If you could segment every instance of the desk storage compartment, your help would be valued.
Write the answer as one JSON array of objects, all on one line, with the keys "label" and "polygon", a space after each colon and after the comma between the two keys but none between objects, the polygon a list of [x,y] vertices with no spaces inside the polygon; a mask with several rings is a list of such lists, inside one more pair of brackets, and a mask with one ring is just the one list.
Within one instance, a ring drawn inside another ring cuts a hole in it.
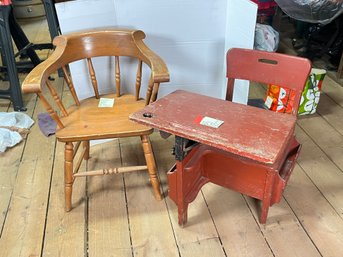
[{"label": "desk storage compartment", "polygon": [[176,164],[174,164],[169,170],[167,173],[168,183],[169,188],[168,189],[168,195],[175,203],[177,200],[177,190],[175,190],[177,187],[176,167]]},{"label": "desk storage compartment", "polygon": [[285,188],[293,170],[296,163],[296,161],[300,152],[301,146],[297,141],[295,138],[285,160],[282,165],[279,172],[275,178],[274,185],[272,192],[271,206],[272,204],[280,202],[282,194]]},{"label": "desk storage compartment", "polygon": [[269,207],[270,206],[280,201],[283,192],[294,168],[301,146],[293,136],[287,148],[283,152],[283,158],[281,158],[272,166],[263,165],[245,158],[237,158],[236,156],[226,152],[206,145],[201,145],[177,165],[175,165],[168,171],[169,197],[176,203],[183,214],[187,204],[193,201],[203,185],[208,182],[216,184],[260,200],[262,201],[262,205],[260,219],[260,223],[265,223]]}]

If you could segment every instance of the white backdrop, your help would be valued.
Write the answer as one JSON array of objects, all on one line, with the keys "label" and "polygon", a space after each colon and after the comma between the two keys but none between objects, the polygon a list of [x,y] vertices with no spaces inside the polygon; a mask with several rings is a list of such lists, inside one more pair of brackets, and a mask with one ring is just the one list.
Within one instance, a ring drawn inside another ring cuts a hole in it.
[{"label": "white backdrop", "polygon": [[[77,0],[55,4],[62,33],[67,33],[84,29],[111,26],[115,26],[140,29],[144,31],[147,36],[145,41],[148,46],[165,60],[170,72],[171,82],[160,85],[159,98],[177,89],[182,89],[220,98],[224,97],[226,92],[225,59],[226,51],[232,47],[253,48],[254,32],[256,20],[257,5],[247,0],[114,0]],[[112,63],[107,59],[101,59],[96,61],[94,65],[96,70],[101,92],[107,92],[112,85],[105,85],[101,79],[114,81]],[[91,91],[90,81],[83,75],[87,72],[85,63],[79,63],[72,66],[71,70],[76,89],[82,84],[89,84],[89,91],[85,90],[81,91],[81,98],[87,97]],[[234,101],[243,103],[247,102],[248,86],[247,82],[240,82],[242,86],[235,86]],[[123,90],[129,91],[130,87]]]}]

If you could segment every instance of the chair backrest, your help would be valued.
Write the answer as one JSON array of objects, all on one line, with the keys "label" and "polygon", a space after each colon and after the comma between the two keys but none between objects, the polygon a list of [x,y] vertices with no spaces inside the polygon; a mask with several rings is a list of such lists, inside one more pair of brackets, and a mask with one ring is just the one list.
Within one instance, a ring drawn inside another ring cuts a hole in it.
[{"label": "chair backrest", "polygon": [[292,112],[293,115],[297,115],[300,99],[311,69],[311,64],[309,60],[304,58],[277,53],[255,50],[236,48],[232,48],[227,53],[227,79],[228,77],[226,99],[231,101],[233,94],[234,80],[239,79],[252,81],[265,84],[271,84],[284,87],[293,90],[295,93],[295,97]]},{"label": "chair backrest", "polygon": [[87,64],[91,83],[93,87],[95,97],[100,98],[99,94],[98,83],[93,65],[92,58],[103,56],[112,56],[114,60],[115,88],[116,96],[120,98],[121,81],[120,58],[121,56],[137,58],[137,67],[135,83],[135,92],[136,100],[139,100],[142,80],[142,67],[144,62],[149,67],[151,72],[145,96],[145,105],[156,100],[160,82],[169,82],[169,75],[167,67],[162,59],[146,46],[143,41],[145,34],[139,30],[131,30],[107,28],[97,30],[85,31],[59,36],[54,39],[55,50],[46,60],[34,68],[28,75],[23,82],[22,89],[24,93],[36,93],[49,113],[57,123],[59,127],[63,127],[58,115],[48,100],[43,93],[43,88],[46,86],[56,104],[60,110],[62,116],[68,116],[66,109],[53,84],[49,79],[50,74],[57,72],[58,69],[62,69],[65,80],[73,97],[76,106],[80,105],[80,101],[75,90],[73,82],[68,70],[68,64],[81,60],[85,60]]}]

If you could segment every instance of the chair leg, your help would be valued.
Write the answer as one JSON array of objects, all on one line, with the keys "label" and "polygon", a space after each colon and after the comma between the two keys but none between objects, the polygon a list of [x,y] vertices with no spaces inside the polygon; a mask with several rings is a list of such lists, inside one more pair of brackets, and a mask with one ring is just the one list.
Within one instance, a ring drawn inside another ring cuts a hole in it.
[{"label": "chair leg", "polygon": [[266,199],[265,198],[262,202],[261,212],[260,215],[259,220],[260,224],[265,224],[267,219],[269,209],[270,205],[270,200]]},{"label": "chair leg", "polygon": [[144,153],[148,169],[150,179],[153,189],[155,198],[158,200],[162,200],[162,196],[160,190],[160,185],[157,176],[157,170],[156,165],[149,138],[147,135],[142,135],[141,138]]},{"label": "chair leg", "polygon": [[188,203],[183,202],[182,204],[178,204],[178,224],[182,227],[184,227],[187,222],[188,218]]},{"label": "chair leg", "polygon": [[65,188],[64,186],[65,196],[65,209],[67,212],[71,210],[72,207],[71,202],[72,196],[73,176],[73,161],[74,147],[72,143],[68,141],[65,145],[65,155],[64,172]]},{"label": "chair leg", "polygon": [[262,204],[260,216],[259,221],[261,224],[265,224],[266,222],[269,209],[271,201],[272,191],[274,180],[276,172],[273,170],[267,170],[266,177],[266,182],[264,191],[264,195],[262,200]]},{"label": "chair leg", "polygon": [[89,150],[90,152],[90,142],[88,141],[83,141],[83,147],[87,149],[86,150],[84,157],[84,160],[88,160],[90,157]]}]

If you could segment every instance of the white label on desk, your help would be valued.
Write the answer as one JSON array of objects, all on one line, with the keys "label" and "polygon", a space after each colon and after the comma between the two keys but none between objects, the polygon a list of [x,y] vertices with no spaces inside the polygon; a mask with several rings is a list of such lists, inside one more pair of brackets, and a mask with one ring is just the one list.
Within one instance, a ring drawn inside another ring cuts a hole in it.
[{"label": "white label on desk", "polygon": [[220,127],[224,122],[225,121],[220,120],[205,116],[205,117],[202,118],[200,122],[201,125],[210,126],[208,127],[216,128]]},{"label": "white label on desk", "polygon": [[112,98],[100,98],[100,100],[98,106],[99,107],[101,108],[106,107],[113,107],[114,103],[114,99]]}]

